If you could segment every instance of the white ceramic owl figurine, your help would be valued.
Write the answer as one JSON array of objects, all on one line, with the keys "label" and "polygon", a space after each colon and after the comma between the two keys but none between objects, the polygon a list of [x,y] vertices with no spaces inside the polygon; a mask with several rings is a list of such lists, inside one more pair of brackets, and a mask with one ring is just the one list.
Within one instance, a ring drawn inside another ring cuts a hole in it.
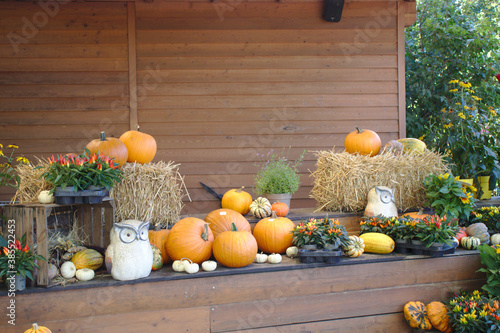
[{"label": "white ceramic owl figurine", "polygon": [[368,194],[368,202],[364,214],[370,217],[380,215],[387,217],[398,217],[398,212],[395,203],[394,195],[395,189],[383,186],[376,186],[370,190]]},{"label": "white ceramic owl figurine", "polygon": [[149,222],[144,222],[136,220],[125,220],[119,223],[115,223],[110,234],[110,244],[107,248],[105,255],[106,266],[114,279],[125,281],[126,280],[132,280],[147,277],[151,273],[153,260],[153,253],[148,238]]}]

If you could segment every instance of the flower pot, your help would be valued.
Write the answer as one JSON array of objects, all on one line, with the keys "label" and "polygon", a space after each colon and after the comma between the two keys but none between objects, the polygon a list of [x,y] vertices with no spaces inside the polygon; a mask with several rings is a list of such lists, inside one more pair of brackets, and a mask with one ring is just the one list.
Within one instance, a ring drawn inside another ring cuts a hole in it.
[{"label": "flower pot", "polygon": [[290,210],[290,204],[292,196],[292,194],[286,193],[284,194],[266,194],[266,198],[273,204],[273,203],[278,201],[286,204],[289,208]]},{"label": "flower pot", "polygon": [[413,239],[411,240],[411,244],[416,245],[423,245],[423,242],[419,240]]},{"label": "flower pot", "polygon": [[16,274],[15,277],[15,287],[17,291],[21,291],[26,289],[26,276],[22,276],[21,274]]},{"label": "flower pot", "polygon": [[395,243],[398,244],[402,244],[400,245],[404,244],[408,244],[408,240],[406,239],[395,239]]},{"label": "flower pot", "polygon": [[317,250],[317,245],[315,244],[306,244],[301,247],[301,249],[308,251],[312,251]]},{"label": "flower pot", "polygon": [[334,244],[326,244],[325,246],[325,250],[330,251],[336,251],[340,248]]},{"label": "flower pot", "polygon": [[480,195],[479,200],[487,200],[491,199],[491,192],[489,188],[489,184],[490,176],[479,176],[478,179],[479,185],[478,183],[477,189],[478,191],[474,194],[474,198],[478,198],[479,193]]}]

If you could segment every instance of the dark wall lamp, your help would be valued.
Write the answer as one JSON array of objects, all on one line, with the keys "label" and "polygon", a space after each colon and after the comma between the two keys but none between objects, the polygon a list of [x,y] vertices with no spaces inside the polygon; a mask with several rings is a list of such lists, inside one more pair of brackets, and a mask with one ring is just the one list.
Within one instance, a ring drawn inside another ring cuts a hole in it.
[{"label": "dark wall lamp", "polygon": [[323,12],[323,17],[326,21],[333,22],[339,22],[341,18],[344,4],[344,0],[325,0],[325,4]]}]

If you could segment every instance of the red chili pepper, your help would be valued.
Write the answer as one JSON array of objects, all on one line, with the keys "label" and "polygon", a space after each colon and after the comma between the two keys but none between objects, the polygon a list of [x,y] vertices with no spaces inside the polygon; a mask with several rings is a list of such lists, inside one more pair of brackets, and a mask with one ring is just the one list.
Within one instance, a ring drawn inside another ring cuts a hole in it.
[{"label": "red chili pepper", "polygon": [[7,247],[3,247],[3,251],[4,255],[8,256],[9,252],[9,249]]},{"label": "red chili pepper", "polygon": [[102,167],[101,162],[98,162],[98,169],[101,170],[102,170]]},{"label": "red chili pepper", "polygon": [[22,252],[23,252],[27,253],[29,250],[29,246],[27,243],[22,250]]},{"label": "red chili pepper", "polygon": [[498,74],[494,77],[496,77],[499,82],[500,82],[500,74]]},{"label": "red chili pepper", "polygon": [[20,241],[16,239],[14,243],[14,245],[15,249],[20,250],[21,250],[21,245]]}]

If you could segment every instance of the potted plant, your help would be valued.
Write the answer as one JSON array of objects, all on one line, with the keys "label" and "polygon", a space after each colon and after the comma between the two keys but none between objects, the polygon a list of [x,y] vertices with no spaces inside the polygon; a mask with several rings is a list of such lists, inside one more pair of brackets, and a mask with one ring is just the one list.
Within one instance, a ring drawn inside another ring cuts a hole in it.
[{"label": "potted plant", "polygon": [[446,216],[441,217],[437,215],[429,215],[423,219],[417,226],[418,232],[415,236],[414,239],[420,240],[426,247],[434,246],[435,247],[440,247],[444,245],[451,245],[452,239],[456,234],[458,230],[458,226],[450,221],[452,220],[447,220]]},{"label": "potted plant", "polygon": [[313,250],[323,246],[324,240],[321,227],[316,219],[311,218],[305,223],[301,222],[294,228],[292,232],[293,236],[292,240],[294,245],[300,248],[307,250]]},{"label": "potted plant", "polygon": [[291,161],[286,158],[284,150],[279,154],[277,154],[272,150],[266,154],[268,155],[258,155],[263,160],[255,164],[259,169],[254,179],[254,191],[256,194],[265,196],[272,202],[278,201],[283,202],[289,207],[292,194],[298,190],[300,185],[300,176],[298,168],[301,164],[305,153],[305,149],[297,160]]},{"label": "potted plant", "polygon": [[471,291],[465,291],[456,292],[448,303],[450,323],[456,332],[496,332],[500,331],[499,301],[499,297],[498,293],[490,293],[477,290]]},{"label": "potted plant", "polygon": [[34,254],[31,247],[26,244],[26,234],[24,234],[21,239],[16,239],[12,242],[8,242],[0,235],[0,246],[2,246],[2,251],[0,254],[0,277],[4,278],[9,285],[8,289],[12,289],[10,286],[16,285],[16,290],[21,290],[25,289],[26,281],[26,276],[32,280],[34,279],[32,274],[35,268],[39,268],[36,261],[39,260],[46,260],[43,256]]},{"label": "potted plant", "polygon": [[474,186],[468,184],[460,181],[458,177],[454,177],[448,173],[438,175],[430,174],[425,178],[424,183],[425,191],[429,206],[434,209],[437,215],[442,216],[446,215],[451,219],[457,219],[468,220],[472,211],[475,206],[474,202],[477,200],[473,198],[473,192],[476,190]]},{"label": "potted plant", "polygon": [[382,215],[379,215],[371,217],[364,217],[360,224],[360,234],[371,232],[381,233],[389,235],[394,224],[397,219],[396,217],[386,217]]},{"label": "potted plant", "polygon": [[320,223],[320,228],[322,231],[324,243],[323,248],[330,250],[337,249],[342,246],[342,247],[346,247],[350,244],[350,240],[347,232],[344,226],[340,224],[339,220],[333,220],[327,217],[325,217]]}]

